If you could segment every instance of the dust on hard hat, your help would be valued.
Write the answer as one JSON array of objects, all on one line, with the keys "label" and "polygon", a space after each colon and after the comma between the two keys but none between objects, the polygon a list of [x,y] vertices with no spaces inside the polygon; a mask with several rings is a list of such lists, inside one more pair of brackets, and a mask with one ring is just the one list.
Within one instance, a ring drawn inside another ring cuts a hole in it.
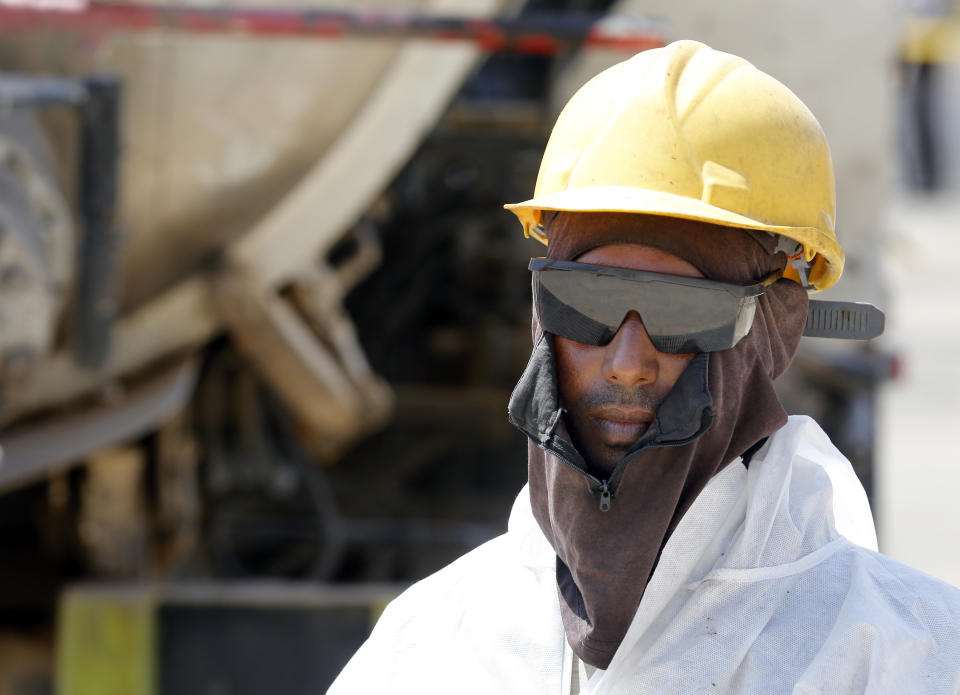
[{"label": "dust on hard hat", "polygon": [[540,223],[542,210],[630,212],[697,220],[723,226],[765,231],[781,236],[781,247],[792,259],[784,274],[811,289],[820,291],[834,284],[843,272],[844,254],[835,235],[835,182],[830,151],[824,133],[812,113],[787,87],[741,58],[693,41],[677,41],[663,48],[646,51],[608,69],[591,79],[572,97],[559,116],[544,153],[533,199],[504,206],[517,215],[527,235],[548,243]]}]

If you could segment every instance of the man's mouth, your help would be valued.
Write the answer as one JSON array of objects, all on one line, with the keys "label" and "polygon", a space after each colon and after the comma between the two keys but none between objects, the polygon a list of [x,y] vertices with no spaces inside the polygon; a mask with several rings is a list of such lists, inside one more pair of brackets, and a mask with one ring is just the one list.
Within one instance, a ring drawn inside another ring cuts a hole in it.
[{"label": "man's mouth", "polygon": [[591,416],[598,429],[601,440],[609,446],[623,447],[633,445],[647,429],[653,418],[653,412],[648,410],[613,407],[607,407],[597,411]]}]

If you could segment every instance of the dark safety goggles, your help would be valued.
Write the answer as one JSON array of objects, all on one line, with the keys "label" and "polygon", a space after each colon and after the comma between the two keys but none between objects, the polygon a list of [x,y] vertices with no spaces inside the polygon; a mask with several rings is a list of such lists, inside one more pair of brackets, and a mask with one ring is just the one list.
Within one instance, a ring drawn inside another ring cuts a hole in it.
[{"label": "dark safety goggles", "polygon": [[741,285],[649,272],[534,257],[528,267],[533,273],[534,304],[540,324],[545,331],[578,342],[598,346],[606,345],[613,339],[628,312],[634,310],[640,315],[647,333],[657,350],[667,353],[695,353],[721,351],[733,347],[749,332],[754,319],[758,298],[775,276],[765,283]]}]

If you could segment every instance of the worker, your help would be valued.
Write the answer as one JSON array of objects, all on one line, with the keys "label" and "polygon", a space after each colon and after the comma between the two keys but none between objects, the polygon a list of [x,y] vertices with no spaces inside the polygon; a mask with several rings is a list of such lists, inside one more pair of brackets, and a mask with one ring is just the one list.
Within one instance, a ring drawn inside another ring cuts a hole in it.
[{"label": "worker", "polygon": [[509,206],[527,233],[546,243],[546,257],[531,260],[535,340],[531,358],[509,402],[509,420],[528,437],[528,482],[513,506],[507,532],[408,589],[387,607],[374,630],[328,692],[332,695],[382,693],[589,694],[784,693],[960,693],[960,591],[879,554],[867,498],[850,465],[811,418],[785,415],[772,383],[788,366],[806,326],[809,291],[825,289],[838,280],[845,258],[835,235],[834,179],[828,144],[816,119],[792,92],[742,59],[687,40],[636,55],[598,75],[576,93],[560,115],[544,154],[533,199]]},{"label": "worker", "polygon": [[941,113],[946,102],[942,95],[944,79],[960,60],[960,0],[908,0],[904,3],[906,12],[901,25],[900,70],[903,101],[902,122],[902,152],[907,184],[918,191],[934,193],[951,180],[950,163],[945,156],[946,145],[954,136],[953,130],[944,130],[950,121]]}]

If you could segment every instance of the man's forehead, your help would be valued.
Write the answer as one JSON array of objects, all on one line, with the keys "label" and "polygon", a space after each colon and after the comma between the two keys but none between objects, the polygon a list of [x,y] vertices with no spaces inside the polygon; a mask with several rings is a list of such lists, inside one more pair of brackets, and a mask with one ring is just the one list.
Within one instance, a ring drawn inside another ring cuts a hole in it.
[{"label": "man's forehead", "polygon": [[548,240],[547,257],[558,260],[582,260],[586,253],[605,246],[624,245],[650,247],[682,259],[692,265],[705,277],[716,280],[743,284],[760,280],[783,268],[785,257],[773,255],[776,241],[764,233],[762,239],[742,229],[724,227],[692,220],[632,213],[582,212],[561,212],[545,217],[545,232]]},{"label": "man's forehead", "polygon": [[686,277],[703,277],[703,273],[693,264],[680,255],[649,245],[632,242],[615,242],[594,247],[579,255],[575,260],[582,262],[621,268],[661,273]]}]

